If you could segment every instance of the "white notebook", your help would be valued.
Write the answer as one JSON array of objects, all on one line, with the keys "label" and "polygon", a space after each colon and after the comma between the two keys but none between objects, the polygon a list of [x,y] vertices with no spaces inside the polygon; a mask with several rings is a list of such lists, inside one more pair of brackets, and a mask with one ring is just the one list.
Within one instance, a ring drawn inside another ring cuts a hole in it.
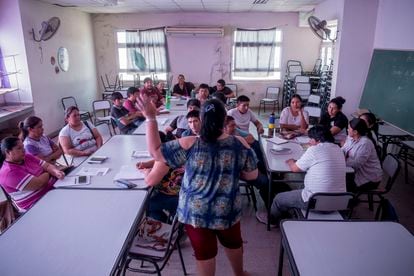
[{"label": "white notebook", "polygon": [[288,140],[275,136],[275,137],[267,139],[267,141],[278,145],[283,144],[288,142]]},{"label": "white notebook", "polygon": [[123,165],[120,169],[118,173],[114,176],[114,181],[119,180],[140,180],[145,178],[145,176],[141,171],[136,168],[135,164],[131,165]]}]

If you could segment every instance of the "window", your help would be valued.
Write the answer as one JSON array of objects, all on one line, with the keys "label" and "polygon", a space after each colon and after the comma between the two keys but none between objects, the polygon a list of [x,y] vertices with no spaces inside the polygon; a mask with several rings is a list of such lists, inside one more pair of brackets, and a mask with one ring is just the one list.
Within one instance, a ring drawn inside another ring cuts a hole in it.
[{"label": "window", "polygon": [[[334,49],[334,44],[331,40],[327,39],[326,39],[322,41],[320,51],[320,57],[322,61],[322,68],[325,67],[330,67],[332,63],[333,59]],[[332,39],[336,39],[337,35],[337,20],[332,20],[334,21],[328,21],[327,24],[327,28],[331,30],[330,37]]]},{"label": "window", "polygon": [[239,80],[277,80],[281,78],[281,53],[282,31],[275,28],[271,29],[263,30],[247,30],[237,29],[234,34],[233,58],[232,67],[232,79]]},{"label": "window", "polygon": [[163,27],[158,29],[142,30],[135,30],[117,31],[117,46],[119,73],[123,80],[131,81],[136,79],[138,73],[141,80],[146,77],[151,77],[154,79],[166,80],[168,70],[166,41]]}]

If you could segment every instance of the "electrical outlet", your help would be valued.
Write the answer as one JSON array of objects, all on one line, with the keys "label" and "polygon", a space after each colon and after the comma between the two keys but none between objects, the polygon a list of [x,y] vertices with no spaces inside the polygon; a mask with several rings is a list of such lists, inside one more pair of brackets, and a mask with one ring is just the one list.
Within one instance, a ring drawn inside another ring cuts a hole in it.
[{"label": "electrical outlet", "polygon": [[254,90],[252,93],[251,91],[251,95],[255,95],[255,94]]}]

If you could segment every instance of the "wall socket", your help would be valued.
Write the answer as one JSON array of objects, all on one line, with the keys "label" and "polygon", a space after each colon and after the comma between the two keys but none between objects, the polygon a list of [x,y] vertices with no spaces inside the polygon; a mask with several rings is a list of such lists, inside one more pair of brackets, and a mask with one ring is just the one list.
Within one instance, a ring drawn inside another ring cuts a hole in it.
[{"label": "wall socket", "polygon": [[255,95],[255,92],[253,91],[252,90],[251,95]]}]

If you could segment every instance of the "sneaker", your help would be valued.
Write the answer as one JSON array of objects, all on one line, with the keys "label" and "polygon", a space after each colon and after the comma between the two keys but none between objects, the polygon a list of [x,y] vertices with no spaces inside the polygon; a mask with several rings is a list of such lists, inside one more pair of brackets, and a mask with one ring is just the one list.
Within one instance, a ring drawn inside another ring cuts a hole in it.
[{"label": "sneaker", "polygon": [[[256,214],[256,218],[259,222],[267,225],[268,217],[268,215],[266,211],[257,211]],[[273,228],[278,227],[278,224],[274,224],[271,220],[270,227]]]}]

